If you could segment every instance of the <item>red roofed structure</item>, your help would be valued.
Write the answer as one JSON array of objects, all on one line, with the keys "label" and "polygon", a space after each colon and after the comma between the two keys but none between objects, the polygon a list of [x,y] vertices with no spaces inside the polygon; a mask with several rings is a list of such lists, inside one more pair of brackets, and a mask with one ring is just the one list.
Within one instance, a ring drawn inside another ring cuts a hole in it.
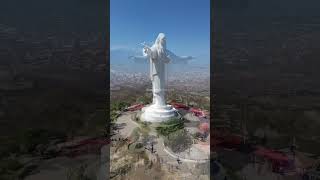
[{"label": "red roofed structure", "polygon": [[142,104],[135,104],[125,109],[128,111],[133,111],[140,110],[145,106]]},{"label": "red roofed structure", "polygon": [[181,103],[172,102],[171,104],[174,108],[179,109],[189,110],[189,107]]},{"label": "red roofed structure", "polygon": [[201,117],[206,117],[206,113],[200,109],[196,108],[192,108],[189,110],[194,116]]}]

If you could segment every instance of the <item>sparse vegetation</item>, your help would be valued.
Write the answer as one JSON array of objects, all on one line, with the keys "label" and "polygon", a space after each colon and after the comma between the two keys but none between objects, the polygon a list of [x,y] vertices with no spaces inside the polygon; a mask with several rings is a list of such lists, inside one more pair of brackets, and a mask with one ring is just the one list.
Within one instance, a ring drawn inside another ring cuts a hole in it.
[{"label": "sparse vegetation", "polygon": [[137,113],[133,113],[131,116],[131,120],[138,122],[140,121]]},{"label": "sparse vegetation", "polygon": [[114,101],[116,102],[112,102],[110,108],[111,111],[121,111],[123,110],[130,105],[129,103],[121,101]]},{"label": "sparse vegetation", "polygon": [[116,111],[111,111],[110,114],[110,118],[111,122],[115,122],[117,119],[119,115]]},{"label": "sparse vegetation", "polygon": [[142,147],[144,147],[142,143],[136,142],[138,143],[133,143],[129,145],[129,148],[130,152],[136,153],[140,153],[144,151],[144,148]]},{"label": "sparse vegetation", "polygon": [[201,104],[200,108],[205,110],[210,111],[210,102],[206,102],[206,103]]},{"label": "sparse vegetation", "polygon": [[181,129],[177,131],[170,134],[166,137],[164,138],[164,142],[165,146],[168,146],[172,151],[176,153],[178,152],[182,152],[187,149],[191,147],[192,143],[192,139],[191,138],[188,134],[184,129]]},{"label": "sparse vegetation", "polygon": [[172,119],[168,121],[160,123],[161,124],[157,127],[156,128],[158,134],[165,136],[167,136],[172,133],[179,130],[184,128],[184,124],[182,120],[175,118],[173,119]]},{"label": "sparse vegetation", "polygon": [[110,106],[110,120],[111,122],[115,122],[119,116],[121,111],[122,111],[130,105],[129,103],[121,101],[114,101],[116,102],[112,102]]},{"label": "sparse vegetation", "polygon": [[140,96],[137,100],[138,103],[149,104],[152,102],[152,97],[147,95],[142,95],[144,96]]},{"label": "sparse vegetation", "polygon": [[192,134],[193,138],[196,139],[200,139],[201,140],[205,138],[205,135],[199,132],[195,132],[197,133]]},{"label": "sparse vegetation", "polygon": [[140,132],[138,131],[140,131],[138,127],[136,127],[132,132],[130,136],[131,142],[136,142],[140,137]]},{"label": "sparse vegetation", "polygon": [[148,135],[150,131],[150,126],[149,128],[148,124],[144,124],[144,123],[140,125],[140,133],[141,131],[142,135],[147,136]]}]

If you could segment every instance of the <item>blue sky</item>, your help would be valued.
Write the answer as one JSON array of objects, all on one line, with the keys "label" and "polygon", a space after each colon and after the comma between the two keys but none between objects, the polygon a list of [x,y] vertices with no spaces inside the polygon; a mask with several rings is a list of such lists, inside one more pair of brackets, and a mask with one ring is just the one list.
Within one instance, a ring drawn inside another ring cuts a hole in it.
[{"label": "blue sky", "polygon": [[158,33],[162,32],[166,34],[167,38],[167,48],[171,50],[178,55],[206,56],[206,61],[210,61],[209,57],[210,55],[210,0],[110,0],[110,46],[111,50],[122,48],[134,49],[141,48],[138,44],[145,41],[145,42],[150,43],[154,41]]}]

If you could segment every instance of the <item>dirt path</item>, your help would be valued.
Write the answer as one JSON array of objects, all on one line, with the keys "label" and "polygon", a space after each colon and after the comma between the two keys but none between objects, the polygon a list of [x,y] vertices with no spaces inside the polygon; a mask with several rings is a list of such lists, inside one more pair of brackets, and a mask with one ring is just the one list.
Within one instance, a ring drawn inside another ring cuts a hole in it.
[{"label": "dirt path", "polygon": [[122,128],[119,130],[119,134],[125,138],[130,136],[133,131],[136,127],[139,127],[139,124],[131,120],[132,115],[135,113],[125,112],[117,119],[116,125],[120,126]]}]

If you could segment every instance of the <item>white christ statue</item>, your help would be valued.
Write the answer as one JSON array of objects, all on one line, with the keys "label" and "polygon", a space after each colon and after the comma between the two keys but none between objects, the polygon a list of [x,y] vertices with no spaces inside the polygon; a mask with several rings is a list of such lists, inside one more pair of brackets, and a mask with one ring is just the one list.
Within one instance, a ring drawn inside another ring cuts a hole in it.
[{"label": "white christ statue", "polygon": [[166,73],[165,65],[170,62],[170,59],[166,52],[166,38],[164,34],[160,32],[154,44],[150,47],[145,45],[143,49],[143,54],[149,58],[150,62],[150,77],[152,82],[152,86],[153,100],[152,104],[143,109],[142,120],[146,121],[155,122],[159,122],[164,121],[176,116],[176,110],[169,105],[166,105],[165,95],[166,89]]}]

